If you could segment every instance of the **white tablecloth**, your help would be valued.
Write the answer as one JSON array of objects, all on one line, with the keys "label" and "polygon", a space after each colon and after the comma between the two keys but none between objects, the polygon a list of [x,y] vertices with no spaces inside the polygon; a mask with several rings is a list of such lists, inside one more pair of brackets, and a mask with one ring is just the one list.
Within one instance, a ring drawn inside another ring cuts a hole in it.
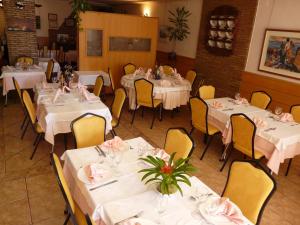
[{"label": "white tablecloth", "polygon": [[[152,221],[156,223],[158,219],[163,224],[173,225],[182,224],[196,225],[203,224],[208,224],[197,212],[197,203],[190,198],[192,192],[196,192],[206,195],[204,202],[213,196],[219,196],[203,183],[197,177],[191,177],[192,188],[186,185],[181,185],[183,192],[183,198],[179,192],[165,198],[165,210],[162,215],[157,211],[158,205],[162,197],[156,190],[156,185],[145,185],[141,180],[142,174],[137,173],[138,170],[145,168],[145,164],[138,160],[138,147],[148,144],[149,149],[154,148],[141,138],[137,138],[126,141],[132,147],[122,153],[122,160],[117,169],[110,167],[111,160],[107,159],[102,165],[109,168],[113,175],[107,180],[117,180],[117,182],[107,185],[95,190],[89,189],[98,185],[91,185],[85,184],[77,178],[77,171],[84,166],[93,163],[97,163],[99,159],[98,152],[92,147],[79,150],[67,150],[61,158],[65,160],[64,167],[64,174],[73,197],[85,214],[92,215],[93,219],[100,224],[112,225],[120,218],[124,219],[137,214],[141,217]],[[221,224],[233,224],[226,222]],[[208,198],[207,194],[212,194]]]},{"label": "white tablecloth", "polygon": [[[182,105],[186,105],[189,100],[191,88],[191,85],[189,81],[184,79],[182,82],[177,82],[179,81],[174,78],[170,76],[162,78],[170,82],[171,86],[162,86],[161,84],[162,80],[158,80],[150,79],[150,80],[154,85],[153,93],[155,99],[162,99],[164,109],[171,110]],[[145,78],[138,75],[134,77],[131,75],[124,75],[121,79],[122,86],[126,89],[129,99],[130,108],[135,110],[135,95],[134,82],[136,79]]]},{"label": "white tablecloth", "polygon": [[[235,113],[245,113],[251,120],[256,116],[267,122],[267,126],[262,128],[257,128],[255,140],[255,149],[263,153],[268,158],[268,162],[267,164],[270,169],[277,174],[281,163],[283,163],[285,158],[292,158],[296,155],[300,155],[300,124],[293,122],[284,123],[269,117],[273,114],[269,112],[250,105],[237,105],[233,103],[233,99],[227,98],[219,98],[217,99],[206,100],[209,106],[209,112],[208,119],[210,123],[222,131],[224,144],[229,144],[231,141],[231,135],[230,116]],[[223,108],[217,109],[210,107],[214,100],[223,104]],[[275,130],[267,130],[270,128],[275,128]]]},{"label": "white tablecloth", "polygon": [[21,89],[29,89],[33,88],[36,84],[41,82],[46,79],[45,74],[45,73],[41,67],[34,65],[25,70],[15,68],[17,67],[9,66],[4,66],[2,69],[2,73],[0,79],[2,78],[3,80],[3,95],[6,95],[10,90],[14,90],[15,89],[12,78],[15,77],[19,84]]},{"label": "white tablecloth", "polygon": [[89,102],[83,99],[83,97],[79,94],[77,89],[71,91],[71,93],[67,93],[60,95],[56,102],[54,104],[52,101],[54,97],[56,90],[55,88],[40,89],[38,86],[35,90],[35,99],[37,103],[37,118],[39,123],[45,132],[45,140],[54,145],[54,135],[61,133],[67,133],[71,132],[70,125],[73,120],[87,112],[93,113],[101,116],[106,119],[106,134],[112,129],[111,124],[112,117],[109,109],[100,99],[96,102]]},{"label": "white tablecloth", "polygon": [[[39,58],[38,60],[39,62],[38,64],[46,73],[48,62],[51,58]],[[53,73],[54,72],[56,72],[58,75],[59,76],[61,72],[61,69],[59,63],[56,61],[54,61]]]},{"label": "white tablecloth", "polygon": [[78,81],[84,85],[95,85],[96,79],[98,76],[102,76],[104,82],[104,86],[108,86],[108,88],[111,84],[110,78],[108,73],[107,73],[103,71],[75,71],[74,74],[78,76]]}]

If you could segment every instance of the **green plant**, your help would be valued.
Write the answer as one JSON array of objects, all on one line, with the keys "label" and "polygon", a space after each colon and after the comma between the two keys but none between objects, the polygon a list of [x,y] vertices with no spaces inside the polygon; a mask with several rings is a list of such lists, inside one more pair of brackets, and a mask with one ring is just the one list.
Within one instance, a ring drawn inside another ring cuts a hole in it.
[{"label": "green plant", "polygon": [[168,162],[166,162],[160,158],[148,155],[146,158],[142,158],[140,159],[148,163],[154,167],[143,169],[138,172],[145,173],[142,179],[143,182],[147,177],[146,184],[150,182],[156,182],[160,184],[158,188],[161,193],[166,194],[170,194],[177,190],[179,190],[182,195],[182,190],[178,184],[179,182],[184,183],[191,186],[187,173],[192,172],[196,170],[192,165],[187,162],[188,158],[185,159],[181,158],[173,162],[174,157],[176,153],[172,153]]},{"label": "green plant", "polygon": [[80,13],[83,12],[83,13],[88,10],[90,9],[90,4],[86,1],[88,0],[73,0],[70,2],[72,5],[72,14],[74,15],[73,17],[75,20],[78,27],[79,29],[80,27],[81,20],[80,16]]},{"label": "green plant", "polygon": [[169,30],[169,40],[171,41],[175,41],[176,43],[176,40],[181,41],[182,41],[189,36],[187,35],[190,34],[188,23],[188,17],[192,14],[187,10],[184,7],[180,8],[177,8],[175,12],[169,11],[170,17],[168,18],[169,22],[174,26],[170,26],[168,30]]}]

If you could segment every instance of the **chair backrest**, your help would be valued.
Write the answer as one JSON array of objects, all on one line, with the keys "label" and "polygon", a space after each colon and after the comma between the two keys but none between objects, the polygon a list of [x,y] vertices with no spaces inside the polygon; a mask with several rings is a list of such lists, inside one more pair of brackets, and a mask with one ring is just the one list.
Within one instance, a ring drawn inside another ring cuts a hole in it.
[{"label": "chair backrest", "polygon": [[247,161],[233,161],[230,167],[226,185],[224,190],[222,196],[227,197],[239,207],[244,215],[254,224],[259,224],[264,208],[269,200],[276,189],[276,183],[273,177],[261,166],[257,162]]},{"label": "chair backrest", "polygon": [[205,99],[203,100],[212,99],[215,97],[215,87],[210,85],[204,85],[200,87],[199,90],[199,94],[200,98]]},{"label": "chair backrest", "polygon": [[17,60],[17,62],[22,63],[28,63],[29,65],[33,65],[34,60],[33,59],[33,58],[25,56],[21,57],[20,56]]},{"label": "chair backrest", "polygon": [[153,105],[153,83],[145,79],[138,79],[137,81],[136,79],[134,83],[136,95],[136,104],[139,105],[149,106],[152,107]]},{"label": "chair backrest", "polygon": [[90,216],[86,214],[85,216],[87,225],[96,225],[96,224],[92,218],[90,218]]},{"label": "chair backrest", "polygon": [[14,86],[17,91],[19,98],[21,102],[22,106],[24,106],[24,104],[22,98],[22,92],[18,82],[15,78],[14,76],[13,78],[13,82]]},{"label": "chair backrest", "polygon": [[190,157],[194,148],[194,144],[192,139],[188,133],[184,128],[172,128],[168,129],[165,141],[165,145],[164,148],[167,153],[171,155],[174,152],[176,152],[174,159],[175,160],[179,159],[180,158],[185,158]]},{"label": "chair backrest", "polygon": [[46,72],[46,79],[50,82],[51,82],[51,78],[54,66],[54,62],[51,58],[48,62]]},{"label": "chair backrest", "polygon": [[232,114],[230,118],[231,122],[232,132],[232,141],[234,148],[240,151],[250,157],[255,158],[254,144],[254,140],[256,132],[256,126],[254,122],[244,114],[240,113],[236,113],[238,114]]},{"label": "chair backrest", "polygon": [[187,79],[191,84],[191,86],[193,86],[195,79],[197,75],[195,71],[193,70],[189,70],[186,75],[185,79]]},{"label": "chair backrest", "polygon": [[98,145],[102,144],[105,140],[106,122],[105,118],[101,116],[94,114],[90,113],[86,113],[71,122],[71,129],[76,141],[76,146],[77,148],[81,148]]},{"label": "chair backrest", "polygon": [[123,105],[125,101],[126,97],[126,93],[124,89],[123,88],[119,88],[115,91],[114,98],[111,108],[112,113],[113,117],[119,121],[120,116],[122,111]]},{"label": "chair backrest", "polygon": [[96,80],[93,92],[95,96],[99,96],[100,97],[101,92],[104,82],[103,78],[102,76],[98,76],[96,79]]},{"label": "chair backrest", "polygon": [[168,65],[163,65],[165,66],[162,66],[164,74],[167,75],[172,75],[174,70],[173,69],[172,67]]},{"label": "chair backrest", "polygon": [[124,71],[124,75],[131,74],[133,74],[135,72],[136,68],[136,66],[134,64],[130,63],[127,64],[123,67]]},{"label": "chair backrest", "polygon": [[257,92],[253,92],[251,96],[250,104],[259,108],[263,109],[267,109],[270,104],[272,99],[270,95],[263,91],[255,91]]},{"label": "chair backrest", "polygon": [[290,112],[293,116],[295,122],[300,123],[300,103],[299,105],[295,105],[291,106],[290,111]]},{"label": "chair backrest", "polygon": [[192,121],[191,120],[193,127],[197,128],[204,132],[208,133],[208,124],[207,120],[208,114],[208,106],[206,102],[202,99],[198,97],[193,97],[189,99],[191,110],[192,117],[191,115]]},{"label": "chair backrest", "polygon": [[112,72],[110,68],[108,68],[108,72],[111,84],[112,89],[114,92],[115,88],[114,80]]},{"label": "chair backrest", "polygon": [[33,125],[34,123],[35,125],[36,119],[36,112],[30,96],[28,92],[25,90],[24,90],[22,95],[23,97],[22,99],[28,114]]}]

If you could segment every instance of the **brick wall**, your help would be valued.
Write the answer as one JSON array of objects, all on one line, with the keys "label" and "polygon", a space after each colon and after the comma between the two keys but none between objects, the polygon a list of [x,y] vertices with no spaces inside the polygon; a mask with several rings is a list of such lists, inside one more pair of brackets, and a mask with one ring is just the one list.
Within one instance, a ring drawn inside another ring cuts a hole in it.
[{"label": "brick wall", "polygon": [[[205,83],[214,85],[216,88],[216,94],[218,97],[223,96],[234,96],[235,92],[239,91],[241,79],[241,74],[245,67],[254,21],[257,5],[257,0],[246,1],[244,0],[204,0],[203,5],[203,9],[200,29],[196,61],[196,71],[205,78]],[[209,52],[205,49],[208,18],[212,10],[221,5],[229,5],[237,8],[239,12],[237,31],[235,39],[235,44],[233,54],[229,56],[218,56]]]},{"label": "brick wall", "polygon": [[[14,64],[17,58],[24,55],[33,57],[37,57],[37,41],[36,34],[35,30],[33,32],[13,31],[7,31],[7,40],[9,55],[10,64]],[[16,8],[15,1],[11,0],[4,0],[4,9],[6,20],[7,21],[12,18],[27,19],[31,20],[32,26],[35,28],[35,0],[24,0],[25,6],[22,10]]]}]

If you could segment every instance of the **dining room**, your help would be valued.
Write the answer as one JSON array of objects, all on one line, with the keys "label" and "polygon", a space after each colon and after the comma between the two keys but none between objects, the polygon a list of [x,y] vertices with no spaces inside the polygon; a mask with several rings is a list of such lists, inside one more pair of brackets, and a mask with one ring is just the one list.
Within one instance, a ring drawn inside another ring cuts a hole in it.
[{"label": "dining room", "polygon": [[299,15],[300,2],[295,0],[86,0],[0,0],[0,185],[0,225],[253,225],[295,225],[300,224],[299,212],[300,208],[300,49]]}]

